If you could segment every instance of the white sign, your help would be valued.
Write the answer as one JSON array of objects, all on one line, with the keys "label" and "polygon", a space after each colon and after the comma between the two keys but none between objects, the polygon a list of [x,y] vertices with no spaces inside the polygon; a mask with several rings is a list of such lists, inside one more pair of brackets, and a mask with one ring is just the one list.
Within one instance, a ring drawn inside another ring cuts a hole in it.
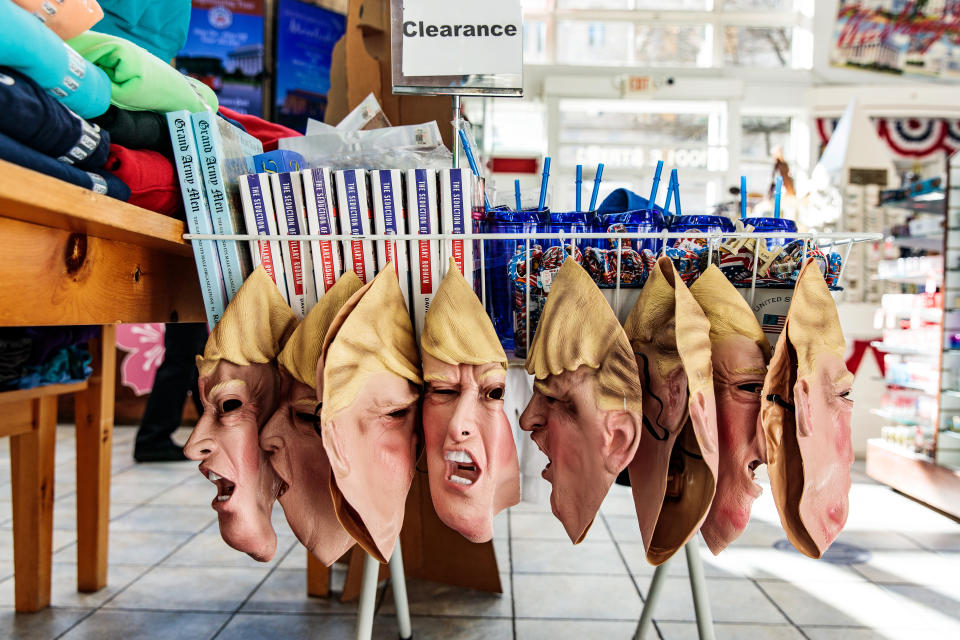
[{"label": "white sign", "polygon": [[402,71],[404,76],[453,76],[483,74],[522,74],[522,13],[520,0],[404,0],[401,26],[402,48]]}]

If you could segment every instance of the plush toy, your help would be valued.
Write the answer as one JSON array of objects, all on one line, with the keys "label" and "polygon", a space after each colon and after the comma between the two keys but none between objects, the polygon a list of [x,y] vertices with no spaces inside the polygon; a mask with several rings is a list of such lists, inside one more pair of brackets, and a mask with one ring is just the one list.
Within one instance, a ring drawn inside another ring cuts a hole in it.
[{"label": "plush toy", "polygon": [[701,531],[707,545],[715,555],[742,534],[748,522],[753,501],[761,494],[761,487],[754,482],[754,469],[763,461],[763,435],[759,427],[760,395],[770,356],[769,343],[749,306],[716,265],[711,265],[689,290],[709,321],[714,390],[716,399],[719,448],[716,495]]},{"label": "plush toy", "polygon": [[337,314],[327,333],[316,373],[318,398],[322,400],[321,417],[322,440],[332,469],[330,488],[337,516],[342,526],[372,556],[382,563],[389,561],[403,521],[405,500],[413,479],[416,443],[414,429],[422,382],[419,352],[394,266],[390,265],[350,298]]},{"label": "plush toy", "polygon": [[773,495],[784,528],[792,545],[809,557],[819,558],[836,538],[846,522],[849,507],[848,498],[851,485],[850,470],[854,460],[850,428],[853,401],[849,398],[853,379],[844,362],[845,344],[836,308],[816,259],[808,259],[800,272],[783,331],[778,340],[764,383],[761,400],[761,421],[765,436],[768,471]]},{"label": "plush toy", "polygon": [[517,504],[520,499],[519,464],[511,427],[504,411],[503,397],[506,379],[507,359],[493,326],[476,295],[451,258],[449,268],[426,314],[421,343],[425,387],[422,414],[426,458],[432,502],[441,521],[473,542],[486,542],[493,538],[493,517],[503,509]]},{"label": "plush toy", "polygon": [[627,337],[601,292],[584,269],[573,259],[566,259],[553,282],[526,363],[527,372],[535,376],[533,396],[520,418],[520,428],[531,433],[532,440],[550,459],[542,475],[552,486],[550,499],[552,510],[575,545],[582,541],[613,481],[634,457],[641,435],[642,393],[635,361]]},{"label": "plush toy", "polygon": [[710,357],[709,322],[678,274],[672,261],[667,257],[659,259],[626,322],[625,329],[636,357],[643,391],[643,421],[645,433],[629,471],[641,534],[647,550],[647,560],[656,566],[665,562],[699,530],[714,496],[718,463],[716,410]]},{"label": "plush toy", "polygon": [[278,498],[288,523],[297,538],[317,559],[329,566],[353,546],[354,541],[338,522],[330,492],[330,466],[321,436],[316,370],[325,336],[336,314],[353,294],[362,287],[361,280],[349,270],[320,299],[293,333],[278,356],[280,383],[278,407],[260,434],[260,447],[269,455],[269,463],[282,482]]},{"label": "plush toy", "polygon": [[211,506],[217,511],[221,536],[231,547],[247,553],[258,561],[269,561],[275,553],[277,539],[271,523],[271,511],[282,484],[259,447],[259,432],[273,413],[278,401],[277,371],[274,361],[296,326],[296,318],[274,283],[262,267],[257,267],[242,285],[208,338],[203,356],[198,356],[199,389],[204,411],[184,448],[184,453],[191,459],[201,461],[200,472],[217,486],[218,492]]}]

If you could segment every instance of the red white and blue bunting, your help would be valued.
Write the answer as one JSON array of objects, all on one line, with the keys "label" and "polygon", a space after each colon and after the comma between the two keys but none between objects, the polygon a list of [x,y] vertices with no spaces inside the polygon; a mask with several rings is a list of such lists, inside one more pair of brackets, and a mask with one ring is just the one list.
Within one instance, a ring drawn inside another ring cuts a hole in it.
[{"label": "red white and blue bunting", "polygon": [[[960,120],[937,118],[871,118],[879,136],[888,146],[895,155],[904,158],[921,158],[940,153],[951,154],[960,149]],[[839,119],[835,118],[817,118],[817,131],[822,145],[826,145],[835,129]]]}]

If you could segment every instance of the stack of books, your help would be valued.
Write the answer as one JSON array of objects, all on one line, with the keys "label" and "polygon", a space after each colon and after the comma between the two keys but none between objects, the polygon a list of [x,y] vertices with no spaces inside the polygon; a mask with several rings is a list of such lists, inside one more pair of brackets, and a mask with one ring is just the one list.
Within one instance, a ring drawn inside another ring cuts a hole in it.
[{"label": "stack of books", "polygon": [[[276,173],[249,173],[249,158],[263,151],[259,143],[237,127],[211,113],[190,114],[182,111],[168,114],[168,123],[174,145],[189,230],[192,234],[217,234],[355,236],[403,234],[420,235],[442,233],[472,235],[470,174],[462,169],[365,170],[361,169],[334,171],[323,167]],[[440,255],[452,256],[469,283],[474,279],[473,244],[470,240],[423,241],[355,240],[316,240],[192,241],[210,328],[216,324],[225,307],[252,268],[262,265],[298,317],[302,318],[348,269],[353,271],[366,284],[380,271],[393,263],[418,333],[444,269]]]}]

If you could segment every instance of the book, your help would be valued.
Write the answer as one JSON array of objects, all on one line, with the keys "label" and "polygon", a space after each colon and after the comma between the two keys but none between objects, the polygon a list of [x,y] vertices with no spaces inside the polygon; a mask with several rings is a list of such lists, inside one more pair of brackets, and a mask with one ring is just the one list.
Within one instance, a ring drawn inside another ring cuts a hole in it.
[{"label": "book", "polygon": [[[366,236],[372,233],[372,216],[369,201],[365,170],[342,170],[334,173],[337,190],[337,198],[343,217],[342,231],[344,235]],[[354,271],[363,283],[371,282],[375,274],[375,260],[373,243],[369,241],[351,241],[343,242],[343,250],[346,269]]]},{"label": "book", "polygon": [[[426,240],[410,241],[413,293],[412,297],[414,322],[418,336],[422,332],[425,316],[440,280],[439,242]],[[439,233],[439,223],[436,169],[409,169],[406,174],[407,201],[410,214],[409,230],[411,234],[422,235]]]},{"label": "book", "polygon": [[[378,234],[407,234],[407,217],[403,199],[402,170],[374,170],[370,172],[371,198],[374,217],[374,231]],[[378,272],[392,263],[396,270],[406,305],[410,309],[410,270],[407,241],[398,241],[394,242],[379,240],[375,242]]]},{"label": "book", "polygon": [[[267,174],[251,174],[242,176],[239,181],[243,211],[248,232],[260,235],[274,235],[278,233],[269,178]],[[258,240],[250,242],[250,251],[253,267],[263,265],[265,270],[277,285],[284,300],[289,304],[282,254],[279,241]]]},{"label": "book", "polygon": [[[185,210],[188,230],[193,234],[213,234],[213,226],[204,195],[196,144],[190,113],[186,110],[166,113]],[[226,292],[215,243],[211,240],[191,240],[199,277],[208,326],[211,330],[219,321],[226,307]]]},{"label": "book", "polygon": [[[241,206],[238,189],[234,188],[236,195],[229,195],[224,168],[225,150],[216,115],[211,112],[198,112],[191,115],[193,129],[198,148],[198,160],[201,168],[207,203],[215,234],[241,234],[247,232],[240,214]],[[249,256],[237,241],[217,241],[217,249],[229,303],[253,268]],[[224,121],[226,127],[234,126]]]},{"label": "book", "polygon": [[[305,169],[301,172],[306,208],[307,227],[310,235],[336,235],[340,233],[340,224],[337,206],[334,196],[335,191],[331,170],[324,168]],[[314,240],[311,244],[315,281],[318,299],[331,288],[344,272],[339,242]]]},{"label": "book", "polygon": [[[461,168],[439,170],[440,220],[443,233],[462,235],[472,235],[471,176],[469,172]],[[446,258],[452,256],[461,273],[469,284],[473,286],[474,273],[473,240],[460,240],[444,241],[444,255],[442,261],[446,266]]]},{"label": "book", "polygon": [[[288,294],[291,307],[301,321],[306,314],[317,302],[317,293],[314,279],[311,249],[308,241],[283,241],[281,245]],[[269,175],[280,235],[300,235],[306,233],[306,221],[304,213],[303,192],[299,173],[284,172]]]}]

